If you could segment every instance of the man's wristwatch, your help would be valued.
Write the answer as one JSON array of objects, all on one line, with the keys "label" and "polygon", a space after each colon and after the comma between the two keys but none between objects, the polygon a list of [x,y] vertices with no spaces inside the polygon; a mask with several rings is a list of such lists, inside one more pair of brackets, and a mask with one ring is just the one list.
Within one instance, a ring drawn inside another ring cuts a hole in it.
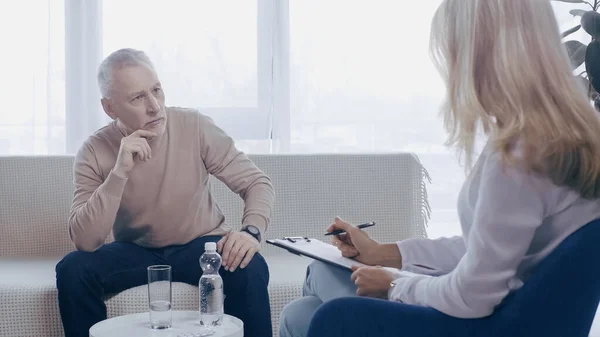
[{"label": "man's wristwatch", "polygon": [[260,244],[261,241],[261,235],[260,231],[256,226],[252,225],[246,225],[240,230],[247,233],[254,237]]}]

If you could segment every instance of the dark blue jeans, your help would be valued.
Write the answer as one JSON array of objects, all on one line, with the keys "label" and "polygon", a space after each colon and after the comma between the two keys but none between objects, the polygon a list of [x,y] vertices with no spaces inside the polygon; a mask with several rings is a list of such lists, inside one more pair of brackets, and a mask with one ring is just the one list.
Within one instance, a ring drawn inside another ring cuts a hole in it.
[{"label": "dark blue jeans", "polygon": [[[94,252],[75,251],[68,254],[57,264],[56,269],[59,308],[66,337],[89,337],[89,329],[93,324],[107,318],[106,307],[103,299],[104,295],[120,292],[136,286],[147,284],[147,269],[148,265],[167,264],[172,267],[172,281],[186,283],[197,286],[201,273],[199,258],[204,253],[204,244],[211,241],[217,242],[221,237],[212,236],[198,238],[185,245],[172,246],[155,249],[144,248],[132,243],[116,242],[104,245]],[[224,284],[225,301],[224,306],[225,313],[240,318],[244,323],[244,337],[263,337],[272,335],[272,326],[268,291],[269,273],[267,264],[261,254],[256,254],[250,263],[243,269],[238,268],[235,272],[220,271]]]},{"label": "dark blue jeans", "polygon": [[431,308],[422,307],[395,302],[376,299],[356,297],[340,298],[324,303],[313,316],[309,326],[307,337],[319,337],[323,336],[332,337],[394,337],[398,336],[423,337],[463,337],[498,336],[495,334],[482,334],[481,325],[485,320],[465,320],[451,317],[443,314]]}]

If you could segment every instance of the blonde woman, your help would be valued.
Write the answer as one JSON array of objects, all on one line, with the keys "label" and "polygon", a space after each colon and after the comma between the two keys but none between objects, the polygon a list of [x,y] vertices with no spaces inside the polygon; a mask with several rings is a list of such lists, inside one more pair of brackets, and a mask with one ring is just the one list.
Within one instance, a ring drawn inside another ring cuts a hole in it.
[{"label": "blonde woman", "polygon": [[[447,98],[444,108],[444,119],[450,143],[462,152],[469,173],[459,195],[458,210],[463,236],[439,239],[412,239],[390,244],[380,244],[370,239],[366,233],[338,219],[329,229],[345,229],[348,233],[333,240],[343,254],[368,264],[399,268],[396,273],[377,267],[364,267],[350,273],[315,263],[308,268],[303,297],[285,307],[280,322],[280,336],[304,336],[313,314],[321,304],[334,298],[358,295],[431,308],[456,318],[482,318],[490,315],[506,296],[521,287],[537,265],[569,235],[600,216],[600,119],[572,74],[569,62],[549,0],[447,0],[442,3],[433,19],[431,37],[432,54],[447,84]],[[474,152],[475,134],[481,129],[488,138],[487,146],[476,159]],[[436,329],[422,321],[416,322],[424,332]],[[387,323],[380,323],[377,331],[384,337]],[[350,323],[357,328],[370,323],[365,320]],[[339,322],[331,321],[332,326],[344,326]]]}]

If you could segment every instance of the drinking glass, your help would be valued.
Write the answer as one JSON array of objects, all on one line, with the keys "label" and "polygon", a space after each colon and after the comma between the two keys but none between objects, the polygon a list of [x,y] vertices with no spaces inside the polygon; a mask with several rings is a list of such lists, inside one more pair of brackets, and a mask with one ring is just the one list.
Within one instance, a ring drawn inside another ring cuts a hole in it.
[{"label": "drinking glass", "polygon": [[172,308],[171,304],[172,296],[171,266],[167,265],[154,265],[148,267],[148,296],[150,315],[150,325],[152,329],[166,329],[172,327]]}]

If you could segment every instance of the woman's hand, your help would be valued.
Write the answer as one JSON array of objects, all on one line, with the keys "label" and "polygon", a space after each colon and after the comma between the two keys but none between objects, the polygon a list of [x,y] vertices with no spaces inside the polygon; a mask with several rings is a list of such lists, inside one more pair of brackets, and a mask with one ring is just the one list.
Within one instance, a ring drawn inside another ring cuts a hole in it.
[{"label": "woman's hand", "polygon": [[344,257],[351,258],[368,265],[379,265],[401,269],[402,267],[402,256],[396,243],[381,244],[371,239],[366,232],[336,217],[334,223],[326,230],[330,232],[337,229],[343,229],[346,233],[334,236],[331,243],[338,247]]},{"label": "woman's hand", "polygon": [[334,223],[326,230],[329,232],[339,229],[343,229],[346,233],[334,236],[332,242],[341,252],[344,257],[352,258],[362,263],[369,265],[376,265],[378,260],[377,255],[378,249],[380,245],[369,237],[367,233],[356,227],[336,217]]},{"label": "woman's hand", "polygon": [[379,266],[373,267],[357,267],[353,266],[352,271],[351,280],[357,285],[357,295],[367,297],[386,299],[388,298],[388,292],[391,286],[391,282],[395,279],[393,273]]}]

